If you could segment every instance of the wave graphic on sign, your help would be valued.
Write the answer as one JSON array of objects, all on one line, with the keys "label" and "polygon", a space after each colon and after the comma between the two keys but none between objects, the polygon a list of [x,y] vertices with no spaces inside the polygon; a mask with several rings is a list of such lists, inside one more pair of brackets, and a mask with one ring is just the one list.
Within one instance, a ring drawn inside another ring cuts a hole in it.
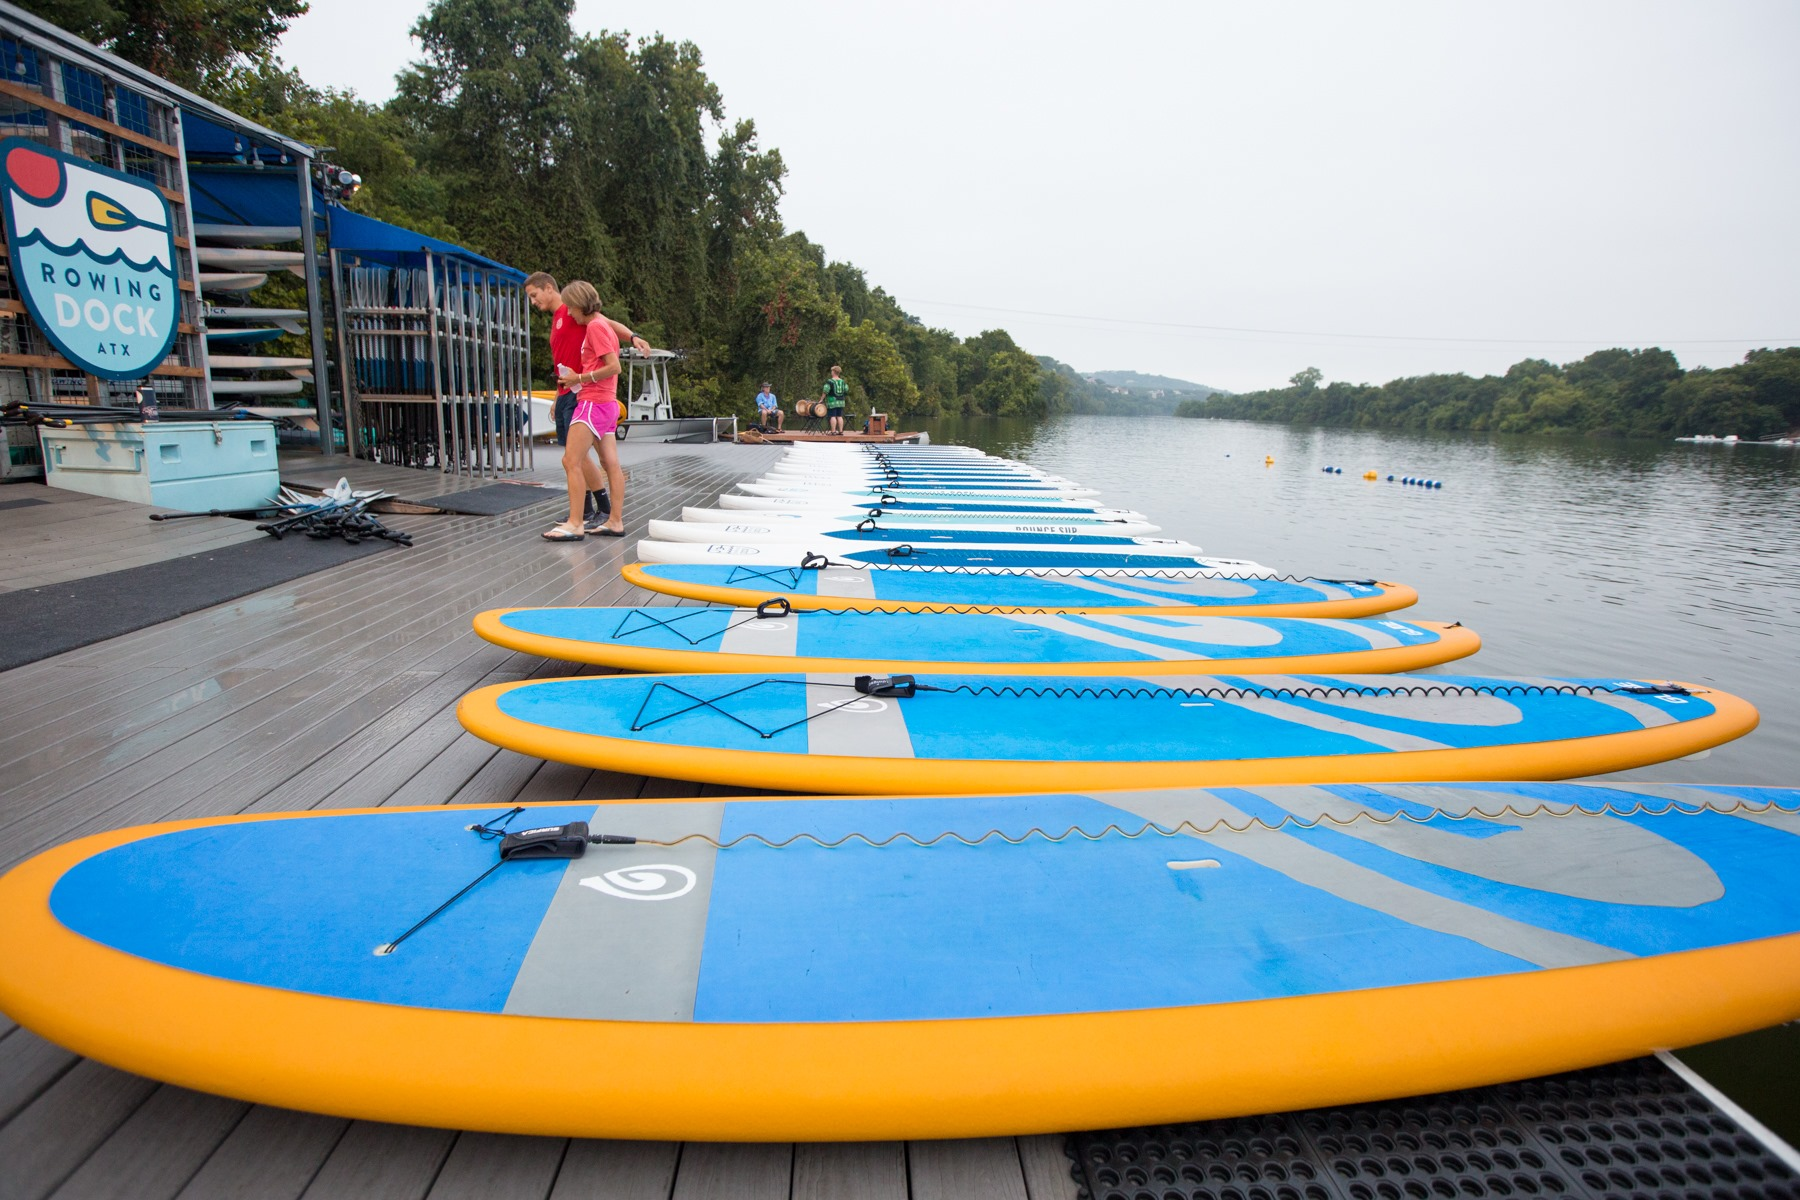
[{"label": "wave graphic on sign", "polygon": [[179,327],[181,296],[175,264],[172,211],[160,191],[140,180],[23,138],[0,140],[0,175],[11,277],[35,326],[70,365],[97,376],[119,380],[142,378],[156,370],[173,348]]},{"label": "wave graphic on sign", "polygon": [[21,241],[38,241],[63,256],[84,252],[102,264],[122,260],[139,269],[154,267],[174,275],[166,206],[161,195],[148,186],[131,183],[112,173],[102,173],[19,146],[8,153],[7,174],[12,184],[6,191],[14,229]]}]

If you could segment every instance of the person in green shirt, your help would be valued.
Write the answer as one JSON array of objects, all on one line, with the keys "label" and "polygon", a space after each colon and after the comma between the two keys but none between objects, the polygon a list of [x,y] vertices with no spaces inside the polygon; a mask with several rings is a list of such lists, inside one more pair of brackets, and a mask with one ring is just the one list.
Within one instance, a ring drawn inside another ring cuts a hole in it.
[{"label": "person in green shirt", "polygon": [[821,398],[826,405],[830,431],[834,433],[843,433],[844,411],[850,389],[848,382],[842,378],[842,367],[834,364],[830,369],[830,376],[823,385]]}]

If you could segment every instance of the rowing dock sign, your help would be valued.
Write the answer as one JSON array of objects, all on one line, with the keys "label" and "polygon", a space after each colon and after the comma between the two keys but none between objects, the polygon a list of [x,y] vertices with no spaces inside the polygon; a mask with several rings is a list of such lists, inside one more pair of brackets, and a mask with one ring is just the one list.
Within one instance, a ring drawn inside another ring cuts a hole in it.
[{"label": "rowing dock sign", "polygon": [[169,354],[177,332],[179,299],[171,209],[161,192],[145,182],[17,136],[0,141],[0,173],[4,179],[4,220],[12,277],[32,318],[55,348],[80,369],[107,379],[134,379],[144,377]]}]

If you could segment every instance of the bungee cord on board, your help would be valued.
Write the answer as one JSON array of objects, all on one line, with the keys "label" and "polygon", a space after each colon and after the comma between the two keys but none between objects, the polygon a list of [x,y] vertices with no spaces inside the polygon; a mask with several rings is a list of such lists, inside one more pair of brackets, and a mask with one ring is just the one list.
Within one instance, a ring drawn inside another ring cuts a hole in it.
[{"label": "bungee cord on board", "polygon": [[[691,646],[722,640],[727,633],[760,620],[804,616],[821,624],[832,618],[857,617],[896,620],[901,618],[916,619],[922,615],[1018,615],[1015,610],[990,606],[949,606],[928,614],[881,608],[866,609],[852,608],[810,610],[798,613],[787,597],[773,596],[758,603],[750,613],[715,629],[693,636],[676,626],[723,611],[737,611],[720,606],[680,609],[626,608],[609,636],[619,641],[660,630],[679,638]],[[1453,622],[1449,627],[1460,628],[1462,622]],[[665,611],[676,615],[663,617]],[[1078,617],[1090,614],[1072,614]]]},{"label": "bungee cord on board", "polygon": [[1224,817],[1203,825],[1189,820],[1166,826],[1149,820],[1133,829],[1113,822],[1095,831],[1074,824],[1057,834],[1035,825],[1016,836],[995,828],[973,838],[951,830],[927,837],[903,830],[877,838],[858,831],[829,840],[807,831],[776,839],[751,831],[724,840],[698,832],[671,839],[640,838],[638,844],[671,848],[695,841],[722,851],[749,845],[778,850],[802,846],[830,850],[858,844],[877,850],[903,845],[926,850],[948,842],[971,848],[992,842],[1020,845],[1036,841],[1058,844],[1072,840],[1099,842],[1113,837],[1134,841],[1148,837],[1189,838],[1349,828],[1366,824],[1386,826],[1404,821],[1426,826],[1437,820],[1491,822],[1540,818],[1730,815],[1735,816],[1772,814],[1800,817],[1800,804],[1788,809],[1772,801],[1761,803],[1739,800],[1689,804],[1672,800],[1659,806],[1642,800],[1626,806],[1609,800],[1594,806],[1545,802],[1521,807],[1509,803],[1491,811],[1476,805],[1463,812],[1428,806],[1422,813],[1404,810],[1386,814],[1364,810],[1346,817],[1327,812],[1311,818],[1290,814],[1275,822],[1251,815],[1241,826]]},{"label": "bungee cord on board", "polygon": [[[1034,566],[1023,572],[1015,569],[965,564],[886,563],[873,564],[857,560],[836,560],[822,554],[807,552],[798,567],[753,568],[734,564],[723,586],[758,580],[776,582],[785,577],[785,586],[797,587],[803,578],[800,572],[833,569],[898,571],[1035,578],[1104,577],[1126,585],[1163,581],[1226,580],[1259,580],[1305,584],[1370,587],[1381,586],[1381,581],[1370,579],[1344,579],[1283,574],[1271,570],[1242,572],[1200,567],[1171,567],[1152,570],[1125,570],[1114,568]],[[980,606],[970,606],[969,611],[984,611]]]},{"label": "bungee cord on board", "polygon": [[[1306,699],[1338,700],[1353,697],[1548,696],[1684,696],[1705,694],[1706,690],[1671,683],[1627,682],[1604,684],[1546,683],[1499,681],[1476,684],[1299,684],[1289,687],[1232,684],[1186,688],[1144,684],[1131,686],[1036,686],[1009,684],[965,683],[944,686],[922,683],[910,675],[860,676],[851,684],[779,678],[759,678],[709,698],[657,678],[644,696],[629,728],[633,734],[706,708],[767,740],[859,702],[859,696],[896,696],[907,699],[919,692],[958,694],[984,698],[1094,700],[1177,699],[1181,700]],[[780,687],[849,688],[858,694],[769,730],[721,707],[721,703],[763,688]],[[693,703],[646,721],[645,717],[654,699],[665,690]]]}]

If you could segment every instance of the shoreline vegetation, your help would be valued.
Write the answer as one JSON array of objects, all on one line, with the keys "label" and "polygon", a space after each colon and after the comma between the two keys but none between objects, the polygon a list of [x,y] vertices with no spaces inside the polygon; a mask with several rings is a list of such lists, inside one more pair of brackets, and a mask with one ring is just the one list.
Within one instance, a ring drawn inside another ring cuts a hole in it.
[{"label": "shoreline vegetation", "polygon": [[[768,380],[785,406],[817,394],[830,364],[841,363],[852,386],[851,411],[873,408],[906,423],[941,416],[1045,417],[1066,412],[1172,412],[1177,399],[1151,387],[1117,389],[1024,349],[1002,328],[965,338],[924,323],[852,265],[784,224],[779,210],[787,172],[779,150],[762,146],[753,120],[728,121],[726,105],[695,44],[615,31],[579,35],[570,24],[575,0],[433,0],[412,30],[421,50],[385,104],[370,104],[352,92],[313,88],[275,57],[280,36],[307,8],[306,0],[174,0],[149,8],[121,0],[20,0],[25,9],[274,130],[319,146],[365,180],[349,208],[465,246],[503,263],[597,284],[606,313],[627,322],[657,346],[682,350],[673,397],[677,415],[754,415],[753,395]],[[547,355],[536,354],[538,387],[551,384]],[[541,348],[549,323],[539,314],[533,334]]]},{"label": "shoreline vegetation", "polygon": [[1175,410],[1180,417],[1237,419],[1374,429],[1667,437],[1734,434],[1748,441],[1787,435],[1800,426],[1800,348],[1750,350],[1743,362],[1726,368],[1683,370],[1674,354],[1660,348],[1601,350],[1563,366],[1535,358],[1516,363],[1503,375],[1434,374],[1394,380],[1384,385],[1329,383],[1315,367],[1296,373],[1288,387],[1184,401]]}]

